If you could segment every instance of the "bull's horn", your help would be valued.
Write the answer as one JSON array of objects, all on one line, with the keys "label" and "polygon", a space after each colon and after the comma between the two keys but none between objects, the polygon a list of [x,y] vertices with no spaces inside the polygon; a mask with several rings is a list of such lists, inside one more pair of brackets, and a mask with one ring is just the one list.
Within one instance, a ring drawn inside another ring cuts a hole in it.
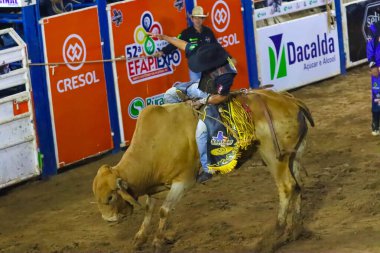
[{"label": "bull's horn", "polygon": [[117,178],[116,180],[116,184],[119,190],[120,189],[126,191],[127,191],[128,187],[128,183],[120,178]]},{"label": "bull's horn", "polygon": [[121,179],[122,178],[117,178],[116,182],[118,189],[118,193],[122,198],[133,206],[136,206],[141,207],[140,203],[135,199],[127,192],[128,186],[127,182]]},{"label": "bull's horn", "polygon": [[141,204],[129,194],[124,191],[120,189],[120,190],[117,191],[123,199],[133,206],[136,206],[141,207]]}]

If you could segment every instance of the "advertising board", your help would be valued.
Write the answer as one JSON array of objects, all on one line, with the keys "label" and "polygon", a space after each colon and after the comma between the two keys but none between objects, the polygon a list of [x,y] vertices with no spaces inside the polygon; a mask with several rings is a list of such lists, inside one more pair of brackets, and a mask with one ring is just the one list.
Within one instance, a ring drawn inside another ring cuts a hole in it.
[{"label": "advertising board", "polygon": [[204,24],[212,29],[218,41],[237,62],[236,66],[238,73],[234,81],[232,89],[249,88],[248,66],[247,65],[246,53],[244,37],[244,31],[243,20],[240,1],[230,0],[198,0],[197,4],[203,7],[206,13],[209,13],[209,17],[205,20]]},{"label": "advertising board", "polygon": [[[45,47],[45,60],[50,63],[64,63],[46,67],[54,131],[58,168],[86,158],[112,149],[113,145],[110,124],[106,89],[105,76],[102,60],[102,47],[99,30],[98,13],[96,6],[42,19],[42,24]],[[89,61],[100,61],[96,63],[85,63]]]},{"label": "advertising board", "polygon": [[372,23],[380,21],[380,1],[376,0],[369,0],[365,1],[358,1],[350,3],[343,5],[345,6],[347,33],[348,38],[347,39],[348,43],[346,51],[348,53],[347,62],[348,67],[356,65],[367,61],[366,54],[366,43],[368,35],[368,28]]},{"label": "advertising board", "polygon": [[[340,72],[340,63],[337,30],[328,31],[326,13],[322,13],[295,20],[290,21],[258,29],[257,44],[260,67],[260,77],[263,84],[273,84],[275,90],[286,90],[298,87],[339,74]],[[302,36],[299,35],[302,30]]]},{"label": "advertising board", "polygon": [[[113,66],[115,79],[115,87],[117,95],[121,134],[121,140],[122,144],[128,144],[132,137],[138,115],[142,109],[149,105],[159,105],[163,104],[163,93],[177,81],[189,81],[189,72],[187,66],[187,61],[183,52],[177,49],[171,53],[158,58],[151,56],[157,51],[167,45],[167,41],[162,41],[148,36],[147,33],[156,33],[176,36],[187,27],[186,18],[186,12],[184,1],[160,0],[141,0],[139,1],[133,1],[121,2],[109,5],[108,12],[110,25],[110,38],[113,40],[111,54],[115,57],[124,56],[126,60],[115,62]],[[159,127],[159,121],[156,126]],[[161,10],[165,7],[165,11]]]}]

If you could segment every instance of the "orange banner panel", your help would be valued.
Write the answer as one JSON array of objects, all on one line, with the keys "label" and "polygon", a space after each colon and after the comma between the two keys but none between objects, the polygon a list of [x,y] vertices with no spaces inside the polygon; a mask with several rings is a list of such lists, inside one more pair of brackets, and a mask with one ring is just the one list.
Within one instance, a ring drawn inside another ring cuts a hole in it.
[{"label": "orange banner panel", "polygon": [[244,37],[243,17],[241,11],[241,5],[240,1],[232,0],[198,0],[196,4],[203,7],[205,12],[209,13],[209,17],[205,20],[204,24],[212,29],[218,41],[237,61],[237,65],[236,65],[238,73],[235,79],[232,89],[249,88],[249,80]]},{"label": "orange banner panel", "polygon": [[[122,2],[111,5],[110,14],[112,22],[112,28],[115,57],[125,56],[128,60],[116,62],[116,67],[118,79],[117,89],[119,90],[120,100],[120,107],[124,132],[124,141],[128,142],[131,139],[135,126],[136,119],[140,111],[146,106],[152,104],[163,104],[163,93],[177,81],[189,81],[189,77],[187,65],[187,61],[183,52],[177,50],[170,54],[159,58],[155,58],[150,55],[165,46],[168,42],[150,38],[147,34],[148,32],[157,33],[162,33],[173,36],[178,35],[181,31],[187,27],[186,18],[186,13],[184,2],[169,0],[138,0],[140,1]],[[159,121],[156,126],[159,127]]]},{"label": "orange banner panel", "polygon": [[84,63],[85,61],[102,60],[102,52],[97,8],[92,7],[85,9],[43,19],[46,53],[46,61],[51,62],[65,62],[66,65],[51,66],[48,70],[51,100],[58,153],[57,159],[60,167],[100,153],[113,148],[107,100],[105,77],[103,63]]}]

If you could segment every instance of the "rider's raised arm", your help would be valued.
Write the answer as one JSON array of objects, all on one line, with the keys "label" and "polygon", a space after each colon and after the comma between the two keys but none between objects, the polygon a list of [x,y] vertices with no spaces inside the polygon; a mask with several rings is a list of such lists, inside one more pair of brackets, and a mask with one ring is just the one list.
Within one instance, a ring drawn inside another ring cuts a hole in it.
[{"label": "rider's raised arm", "polygon": [[171,37],[163,34],[158,34],[148,33],[149,36],[154,37],[155,37],[161,40],[165,40],[171,44],[184,51],[185,51],[186,45],[189,43],[185,41],[175,37]]}]

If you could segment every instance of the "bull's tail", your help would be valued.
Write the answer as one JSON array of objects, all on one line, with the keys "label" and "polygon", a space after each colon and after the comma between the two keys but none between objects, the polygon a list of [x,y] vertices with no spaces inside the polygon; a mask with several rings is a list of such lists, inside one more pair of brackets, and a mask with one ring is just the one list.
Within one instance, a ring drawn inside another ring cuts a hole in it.
[{"label": "bull's tail", "polygon": [[308,127],[305,119],[305,117],[313,128],[314,126],[314,121],[313,119],[310,111],[303,101],[293,97],[295,101],[295,103],[299,106],[300,110],[298,114],[299,130],[299,136],[298,141],[294,149],[295,151],[290,155],[289,164],[290,171],[292,176],[296,183],[296,191],[300,191],[301,190],[300,185],[295,174],[294,167],[296,161],[297,157],[297,154],[301,152],[299,149],[304,140],[306,136],[308,131]]},{"label": "bull's tail", "polygon": [[313,128],[315,126],[313,118],[309,109],[304,102],[299,99],[295,98],[295,100],[301,111],[308,121]]}]

